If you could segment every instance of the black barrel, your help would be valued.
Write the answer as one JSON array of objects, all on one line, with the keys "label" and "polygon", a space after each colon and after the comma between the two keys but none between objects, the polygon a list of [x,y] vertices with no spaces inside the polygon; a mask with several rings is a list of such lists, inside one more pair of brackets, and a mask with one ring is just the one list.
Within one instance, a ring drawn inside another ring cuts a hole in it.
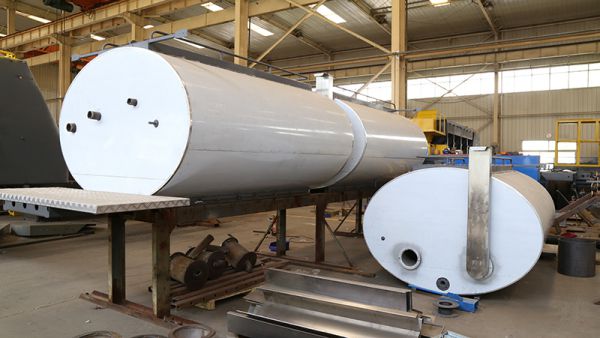
[{"label": "black barrel", "polygon": [[577,277],[594,277],[596,268],[596,240],[577,238],[563,238],[561,237],[558,242],[558,264],[557,269],[559,273],[570,276]]}]

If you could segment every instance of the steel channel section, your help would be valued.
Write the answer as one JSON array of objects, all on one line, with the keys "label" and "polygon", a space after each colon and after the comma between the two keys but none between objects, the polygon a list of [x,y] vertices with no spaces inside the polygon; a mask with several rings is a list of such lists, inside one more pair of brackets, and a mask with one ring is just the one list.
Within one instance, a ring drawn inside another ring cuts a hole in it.
[{"label": "steel channel section", "polygon": [[491,177],[492,149],[489,147],[473,147],[469,148],[468,205],[467,236],[466,261],[466,270],[471,277],[477,280],[482,280],[489,276],[492,272],[493,267],[490,258],[489,236],[490,218],[490,193]]},{"label": "steel channel section", "polygon": [[[236,333],[253,337],[287,336],[287,331],[294,337],[311,337],[315,336],[332,337],[418,337],[423,326],[424,318],[412,310],[410,298],[412,294],[411,290],[345,280],[323,276],[318,276],[278,269],[269,269],[266,273],[266,283],[246,298],[251,304],[247,313],[233,312],[228,313],[229,330]],[[263,328],[266,332],[260,334],[259,328]]]},{"label": "steel channel section", "polygon": [[290,271],[284,271],[276,269],[269,269],[265,274],[267,284],[287,289],[305,292],[309,292],[320,295],[356,302],[408,312],[412,311],[412,291],[408,289],[384,286],[323,276],[316,276]]}]

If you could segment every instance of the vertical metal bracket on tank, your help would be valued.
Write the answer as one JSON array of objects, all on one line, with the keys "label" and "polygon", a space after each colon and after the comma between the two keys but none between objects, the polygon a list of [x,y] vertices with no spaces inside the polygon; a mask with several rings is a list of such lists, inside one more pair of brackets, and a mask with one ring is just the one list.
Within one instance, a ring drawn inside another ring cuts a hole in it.
[{"label": "vertical metal bracket on tank", "polygon": [[469,151],[468,178],[468,212],[467,235],[466,264],[466,268],[468,273],[473,279],[480,280],[487,278],[492,272],[492,264],[490,258],[489,236],[490,216],[490,200],[491,178],[492,151],[491,147],[470,147]]},{"label": "vertical metal bracket on tank", "polygon": [[316,90],[315,92],[319,94],[329,98],[329,99],[333,99],[333,83],[334,77],[327,73],[321,73],[317,75],[315,75],[316,85]]}]

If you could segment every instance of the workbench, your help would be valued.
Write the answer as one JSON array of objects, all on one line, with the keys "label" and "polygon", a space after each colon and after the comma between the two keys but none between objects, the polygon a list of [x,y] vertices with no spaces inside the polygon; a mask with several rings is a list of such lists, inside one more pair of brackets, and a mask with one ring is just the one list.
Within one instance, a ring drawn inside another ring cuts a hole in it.
[{"label": "workbench", "polygon": [[[286,227],[286,209],[316,205],[315,228],[315,263],[325,263],[325,210],[328,203],[356,200],[359,205],[363,198],[369,198],[376,190],[376,186],[367,186],[324,190],[315,192],[302,191],[296,192],[227,196],[199,199],[90,191],[68,188],[28,188],[0,189],[0,200],[4,201],[4,209],[44,217],[79,214],[88,215],[103,215],[107,216],[108,232],[108,303],[125,305],[132,304],[126,300],[125,257],[125,227],[127,219],[152,223],[152,315],[156,318],[163,319],[170,316],[170,277],[169,268],[171,231],[177,226],[194,224],[202,220],[271,211],[278,211],[277,252],[279,256],[285,255]],[[359,227],[363,208],[357,208],[357,227]]]}]

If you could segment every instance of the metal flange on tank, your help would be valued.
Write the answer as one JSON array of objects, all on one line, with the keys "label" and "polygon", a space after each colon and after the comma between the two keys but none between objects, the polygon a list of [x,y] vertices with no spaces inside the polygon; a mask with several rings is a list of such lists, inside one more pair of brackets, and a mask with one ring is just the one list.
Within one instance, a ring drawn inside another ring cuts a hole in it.
[{"label": "metal flange on tank", "polygon": [[364,222],[365,239],[372,254],[383,267],[398,278],[419,288],[440,292],[448,292],[464,295],[488,293],[505,287],[519,280],[531,270],[541,254],[545,235],[554,220],[554,207],[551,197],[541,184],[527,176],[515,171],[490,171],[491,150],[474,148],[470,150],[469,169],[446,167],[437,167],[418,170],[402,175],[389,182],[376,192],[366,210]]}]

